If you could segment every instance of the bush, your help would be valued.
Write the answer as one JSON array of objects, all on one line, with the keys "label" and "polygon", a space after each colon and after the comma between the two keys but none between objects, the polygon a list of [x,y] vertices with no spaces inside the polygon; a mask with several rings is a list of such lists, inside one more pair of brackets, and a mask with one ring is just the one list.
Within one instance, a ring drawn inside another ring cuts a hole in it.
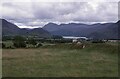
[{"label": "bush", "polygon": [[92,43],[106,43],[104,41],[100,40],[93,40]]},{"label": "bush", "polygon": [[5,48],[6,47],[4,43],[2,43],[2,48]]},{"label": "bush", "polygon": [[21,36],[15,36],[14,39],[13,44],[14,42],[14,46],[18,48],[22,48],[26,47],[25,38],[24,38]]},{"label": "bush", "polygon": [[14,46],[18,48],[22,48],[26,47],[26,43],[24,42],[14,42]]},{"label": "bush", "polygon": [[42,45],[43,44],[39,43],[38,42],[37,47],[41,47]]},{"label": "bush", "polygon": [[36,45],[37,43],[33,38],[29,38],[27,43],[29,44]]}]

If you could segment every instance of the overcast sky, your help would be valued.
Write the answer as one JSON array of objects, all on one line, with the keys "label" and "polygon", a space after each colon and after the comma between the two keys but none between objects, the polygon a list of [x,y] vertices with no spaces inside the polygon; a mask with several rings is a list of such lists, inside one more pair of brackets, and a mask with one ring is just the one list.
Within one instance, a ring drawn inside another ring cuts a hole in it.
[{"label": "overcast sky", "polygon": [[70,22],[77,23],[87,23],[85,24],[99,23],[114,22],[118,21],[118,0],[109,0],[109,2],[106,0],[101,0],[101,3],[100,0],[82,0],[82,2],[77,0],[69,0],[69,2],[66,0],[63,1],[61,0],[57,2],[54,1],[56,0],[52,0],[51,2],[46,1],[48,0],[42,1],[36,0],[36,2],[32,0],[22,0],[24,1],[18,0],[8,1],[5,0],[1,2],[0,11],[1,18],[7,19],[8,21],[12,22],[22,28],[32,28],[41,27],[50,22],[57,23],[57,24],[66,23],[72,23]]}]

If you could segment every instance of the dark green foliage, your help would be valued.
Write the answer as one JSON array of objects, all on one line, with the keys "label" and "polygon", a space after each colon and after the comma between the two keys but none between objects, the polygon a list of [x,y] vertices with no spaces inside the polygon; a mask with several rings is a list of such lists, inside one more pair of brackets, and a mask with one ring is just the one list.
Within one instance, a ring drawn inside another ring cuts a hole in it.
[{"label": "dark green foliage", "polygon": [[15,47],[11,46],[9,46],[4,48],[8,49],[15,49]]},{"label": "dark green foliage", "polygon": [[30,38],[29,38],[27,43],[29,44],[36,45],[38,43],[34,40],[36,39]]},{"label": "dark green foliage", "polygon": [[71,43],[73,41],[70,39],[62,39],[61,41],[57,41],[57,42],[62,43]]},{"label": "dark green foliage", "polygon": [[45,42],[52,43],[71,43],[73,41],[70,39],[47,39],[49,40],[45,40]]},{"label": "dark green foliage", "polygon": [[15,41],[14,46],[18,48],[22,48],[26,47],[26,44],[23,42],[16,42]]},{"label": "dark green foliage", "polygon": [[5,48],[6,47],[4,43],[2,43],[2,48]]},{"label": "dark green foliage", "polygon": [[100,40],[93,40],[92,43],[106,43],[104,41]]},{"label": "dark green foliage", "polygon": [[26,43],[25,42],[26,39],[24,37],[20,36],[15,36],[14,39],[13,44],[14,42],[14,46],[18,48],[22,48],[26,47]]},{"label": "dark green foliage", "polygon": [[61,49],[67,49],[71,50],[76,49],[82,49],[84,44],[78,44],[74,43],[76,44],[68,43],[64,44],[66,43],[58,43],[54,45],[51,45],[43,46],[43,48],[49,48],[58,49],[56,48]]},{"label": "dark green foliage", "polygon": [[55,39],[62,39],[63,37],[59,35],[53,35],[52,38]]},{"label": "dark green foliage", "polygon": [[40,43],[36,45],[38,46],[36,47],[39,47],[44,46]]},{"label": "dark green foliage", "polygon": [[2,36],[2,41],[12,40],[14,38],[11,36]]},{"label": "dark green foliage", "polygon": [[15,42],[27,41],[26,40],[24,37],[20,36],[15,36],[14,39]]}]

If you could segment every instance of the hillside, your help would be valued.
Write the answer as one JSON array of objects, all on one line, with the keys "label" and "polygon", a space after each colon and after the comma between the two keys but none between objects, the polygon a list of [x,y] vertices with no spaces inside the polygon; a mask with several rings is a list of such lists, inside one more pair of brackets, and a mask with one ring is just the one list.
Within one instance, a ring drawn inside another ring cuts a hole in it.
[{"label": "hillside", "polygon": [[85,24],[77,23],[61,24],[59,25],[53,23],[45,25],[43,28],[44,29],[55,35],[70,36],[83,36],[92,38],[101,39],[116,39],[120,38],[118,36],[119,34],[118,33],[120,29],[118,29],[119,24],[120,26],[120,21],[116,22],[118,23],[111,23],[99,24],[101,23],[89,25]]},{"label": "hillside", "polygon": [[15,35],[19,34],[20,28],[18,28],[15,24],[11,23],[4,19],[0,19],[0,22],[2,22],[1,26],[2,28],[2,35]]},{"label": "hillside", "polygon": [[47,31],[41,28],[33,29],[22,29],[17,26],[16,25],[12,23],[7,21],[8,20],[2,19],[0,19],[0,22],[2,22],[1,26],[2,24],[1,28],[2,26],[2,35],[5,36],[5,35],[10,36],[20,35],[29,36],[34,36],[32,35],[42,37],[48,38],[46,37],[51,37],[51,34]]},{"label": "hillside", "polygon": [[58,25],[54,23],[50,23],[46,24],[43,28],[29,29],[22,29],[17,26],[14,24],[4,19],[0,19],[0,22],[2,22],[1,26],[2,28],[2,34],[3,36],[8,35],[13,35],[11,36],[18,35],[23,35],[27,36],[30,35],[42,37],[51,37],[53,35],[71,36],[83,36],[91,38],[102,39],[120,39],[120,36],[117,35],[120,35],[119,30],[120,32],[119,24],[120,26],[120,21],[119,21],[115,23],[109,23],[99,24],[101,23],[89,25],[86,24],[76,23],[62,24]]}]

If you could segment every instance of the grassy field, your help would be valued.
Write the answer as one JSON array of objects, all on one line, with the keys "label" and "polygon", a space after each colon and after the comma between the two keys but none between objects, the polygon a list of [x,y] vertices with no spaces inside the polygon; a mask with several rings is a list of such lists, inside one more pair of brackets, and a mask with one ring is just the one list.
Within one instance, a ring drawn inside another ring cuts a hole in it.
[{"label": "grassy field", "polygon": [[117,45],[107,44],[102,43],[100,44],[93,44],[85,45],[87,46],[83,49],[75,49],[70,46],[72,45],[67,44],[63,44],[50,46],[46,46],[38,48],[24,49],[3,49],[3,71],[3,77],[117,77],[118,75],[118,52]]}]

